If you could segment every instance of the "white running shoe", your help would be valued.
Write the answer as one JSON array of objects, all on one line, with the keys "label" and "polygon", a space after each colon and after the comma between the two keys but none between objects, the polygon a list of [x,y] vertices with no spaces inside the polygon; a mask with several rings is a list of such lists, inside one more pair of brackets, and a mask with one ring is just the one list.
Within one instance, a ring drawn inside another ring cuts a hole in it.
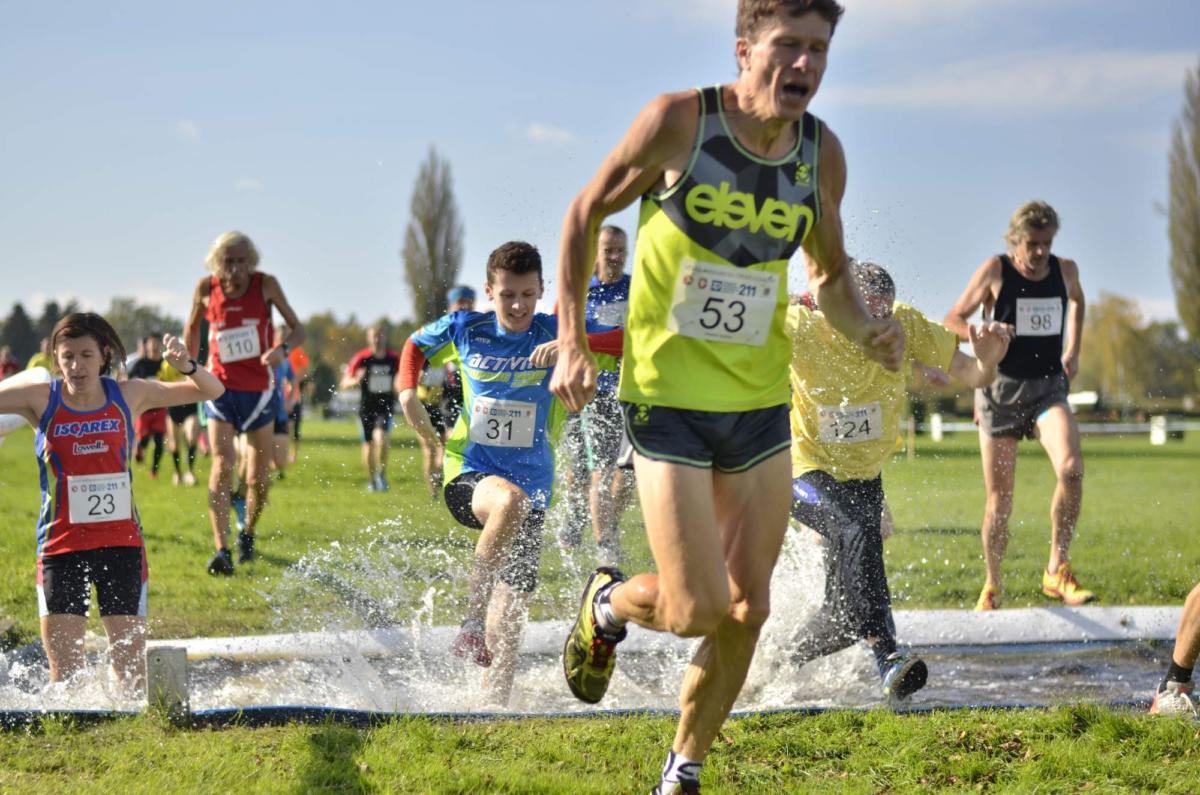
[{"label": "white running shoe", "polygon": [[1194,685],[1191,681],[1186,683],[1167,681],[1163,689],[1155,694],[1150,710],[1150,714],[1161,715],[1190,717],[1194,720],[1200,720],[1195,698],[1192,694]]}]

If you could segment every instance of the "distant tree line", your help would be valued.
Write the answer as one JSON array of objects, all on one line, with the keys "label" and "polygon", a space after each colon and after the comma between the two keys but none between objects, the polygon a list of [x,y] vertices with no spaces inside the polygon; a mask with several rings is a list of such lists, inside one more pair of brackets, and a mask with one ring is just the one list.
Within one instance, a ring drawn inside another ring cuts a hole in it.
[{"label": "distant tree line", "polygon": [[[308,335],[304,348],[311,361],[308,377],[313,385],[312,398],[318,402],[327,402],[337,386],[342,368],[356,352],[366,346],[366,329],[372,322],[362,322],[353,314],[343,321],[331,312],[315,314],[305,322]],[[23,363],[39,350],[41,339],[48,336],[60,318],[79,309],[78,302],[71,300],[63,304],[53,301],[48,302],[35,320],[21,303],[15,303],[0,325],[0,346],[9,346],[14,356]],[[107,310],[101,313],[117,332],[128,352],[135,350],[137,341],[150,334],[182,333],[182,321],[154,306],[140,304],[133,298],[119,297],[113,299]],[[417,327],[409,320],[392,321],[384,317],[372,321],[389,329],[391,346],[397,350]]]}]

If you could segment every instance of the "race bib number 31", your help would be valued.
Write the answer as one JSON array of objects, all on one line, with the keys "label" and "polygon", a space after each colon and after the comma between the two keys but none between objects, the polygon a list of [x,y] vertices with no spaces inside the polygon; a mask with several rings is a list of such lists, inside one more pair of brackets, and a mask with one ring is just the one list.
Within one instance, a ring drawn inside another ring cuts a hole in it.
[{"label": "race bib number 31", "polygon": [[1061,298],[1016,298],[1016,331],[1018,336],[1055,336],[1062,333],[1063,310]]},{"label": "race bib number 31", "polygon": [[882,431],[881,403],[873,402],[868,404],[828,407],[823,406],[818,409],[819,438],[822,442],[836,444],[854,444],[880,440]]},{"label": "race bib number 31", "polygon": [[766,342],[778,299],[780,277],[775,273],[747,270],[686,259],[682,260],[667,324],[669,329],[681,335],[710,341],[736,343],[753,346],[763,346]]},{"label": "race bib number 31", "polygon": [[259,357],[261,353],[260,341],[256,325],[247,325],[220,330],[217,334],[217,344],[221,363],[230,363]]},{"label": "race bib number 31", "polygon": [[535,403],[477,397],[472,404],[469,431],[469,438],[475,443],[489,446],[529,448],[533,446],[534,429],[537,409]]},{"label": "race bib number 31", "polygon": [[108,474],[69,476],[67,486],[69,514],[71,524],[88,524],[131,519],[132,507],[130,477],[128,473]]}]

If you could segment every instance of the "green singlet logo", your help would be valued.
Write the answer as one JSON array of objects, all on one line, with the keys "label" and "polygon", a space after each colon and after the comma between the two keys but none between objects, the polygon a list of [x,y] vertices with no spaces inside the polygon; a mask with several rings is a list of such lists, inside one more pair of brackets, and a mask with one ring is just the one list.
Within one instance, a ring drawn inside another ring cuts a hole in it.
[{"label": "green singlet logo", "polygon": [[731,229],[749,228],[752,233],[764,232],[773,238],[794,241],[800,230],[800,219],[806,219],[806,228],[813,223],[813,212],[808,206],[791,204],[773,198],[766,198],[759,207],[753,194],[730,190],[730,184],[723,180],[718,187],[703,183],[695,185],[688,193],[685,200],[685,207],[689,216],[698,223]]}]

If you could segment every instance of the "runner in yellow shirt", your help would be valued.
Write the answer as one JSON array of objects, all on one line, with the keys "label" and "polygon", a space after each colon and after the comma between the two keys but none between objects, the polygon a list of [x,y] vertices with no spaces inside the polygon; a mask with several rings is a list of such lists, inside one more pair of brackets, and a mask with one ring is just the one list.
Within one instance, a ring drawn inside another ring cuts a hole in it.
[{"label": "runner in yellow shirt", "polygon": [[1012,327],[992,322],[969,328],[976,359],[959,351],[957,335],[909,306],[895,302],[895,286],[888,272],[876,264],[855,262],[851,268],[865,300],[875,318],[895,317],[906,334],[905,365],[898,371],[887,370],[833,328],[822,313],[797,302],[788,308],[787,327],[794,348],[790,369],[793,490],[792,517],[825,537],[825,600],[820,610],[796,632],[793,659],[798,666],[866,639],[876,659],[886,696],[903,700],[925,684],[928,669],[922,660],[897,648],[882,552],[881,517],[885,500],[880,471],[894,452],[905,398],[905,379],[916,367],[938,366],[969,387],[984,388],[995,378],[996,366],[1007,350]]}]

